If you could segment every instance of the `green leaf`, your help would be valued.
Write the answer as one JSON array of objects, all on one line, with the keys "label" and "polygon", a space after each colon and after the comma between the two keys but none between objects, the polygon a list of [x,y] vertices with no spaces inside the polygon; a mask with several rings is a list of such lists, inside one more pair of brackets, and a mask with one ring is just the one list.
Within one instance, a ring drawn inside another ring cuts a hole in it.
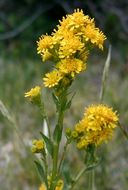
[{"label": "green leaf", "polygon": [[57,109],[58,110],[59,105],[60,107],[60,102],[58,97],[53,93],[52,92],[52,96]]},{"label": "green leaf", "polygon": [[67,99],[66,98],[64,99],[63,100],[61,104],[61,111],[65,111],[67,108],[66,109],[67,105]]},{"label": "green leaf", "polygon": [[55,142],[59,143],[61,139],[62,133],[62,131],[59,125],[56,125],[56,127],[54,131],[53,137],[55,141]]},{"label": "green leaf", "polygon": [[67,160],[65,160],[63,166],[63,168],[62,173],[65,179],[65,182],[68,184],[75,182],[74,181],[72,177],[70,171],[69,173],[70,168],[68,164]]},{"label": "green leaf", "polygon": [[45,181],[45,175],[43,167],[44,166],[40,165],[42,164],[36,161],[34,161],[35,164],[39,173],[40,177],[44,179]]},{"label": "green leaf", "polygon": [[47,149],[50,155],[53,156],[53,145],[50,139],[41,132],[40,133],[42,137],[45,142]]},{"label": "green leaf", "polygon": [[74,93],[71,98],[67,103],[65,109],[69,109],[71,107],[72,101],[76,93]]}]

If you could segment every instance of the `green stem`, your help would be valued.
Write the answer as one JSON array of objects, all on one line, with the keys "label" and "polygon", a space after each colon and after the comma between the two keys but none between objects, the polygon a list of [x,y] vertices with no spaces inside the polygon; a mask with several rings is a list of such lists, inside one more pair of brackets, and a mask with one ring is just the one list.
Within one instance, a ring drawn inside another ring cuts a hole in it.
[{"label": "green stem", "polygon": [[53,159],[53,165],[52,178],[51,190],[54,190],[55,182],[55,180],[57,176],[57,168],[58,158],[59,144],[54,144],[54,148]]},{"label": "green stem", "polygon": [[[95,163],[95,158],[96,160],[95,155],[95,146],[94,145],[90,145],[88,148],[87,153],[87,163],[88,167],[89,167]],[[88,173],[88,190],[94,190],[94,167],[92,167],[92,168]]]},{"label": "green stem", "polygon": [[88,177],[88,190],[94,190],[94,170],[93,168],[90,172],[89,170]]},{"label": "green stem", "polygon": [[[54,190],[55,189],[55,185],[56,181],[55,182],[57,175],[58,177],[58,156],[60,144],[61,137],[58,142],[54,142],[53,158],[53,164],[52,177],[52,181],[51,185],[50,190]],[[61,134],[59,135],[62,136],[63,124],[64,112],[60,110],[58,117],[58,121],[56,127],[58,127],[61,129],[57,131],[60,131]]]},{"label": "green stem", "polygon": [[61,159],[59,164],[58,171],[59,173],[61,170],[61,168],[66,155],[67,148],[69,143],[68,139],[64,147],[64,151],[63,151]]},{"label": "green stem", "polygon": [[62,136],[63,126],[63,122],[65,110],[67,103],[67,89],[65,89],[58,98],[59,103],[57,104],[59,105],[55,107],[57,107],[58,117],[57,123],[54,131],[53,137],[54,141],[53,154],[53,161],[52,176],[50,190],[55,190],[55,188],[58,176],[58,157],[60,144]]},{"label": "green stem", "polygon": [[48,174],[48,166],[46,156],[46,151],[43,155],[42,161],[43,161],[45,168],[45,174],[46,178],[45,181],[47,189],[48,189],[48,182],[47,178]]},{"label": "green stem", "polygon": [[83,175],[85,172],[93,172],[91,173],[93,174],[90,173],[89,186],[94,188],[90,189],[92,190],[93,189],[94,190],[95,189],[94,182],[94,168],[98,166],[99,164],[99,162],[96,163],[96,164],[88,166],[87,168],[87,166],[80,170],[80,171],[77,175],[73,180],[73,183],[69,186],[68,190],[72,190],[79,180]]},{"label": "green stem", "polygon": [[87,170],[87,167],[84,167],[78,174],[73,181],[72,185],[69,187],[69,190],[72,190],[76,184],[82,176]]},{"label": "green stem", "polygon": [[93,188],[90,190],[94,190],[95,189],[94,182],[94,168],[98,166],[100,162],[98,162],[94,164],[91,164],[87,166],[80,170],[80,171],[77,175],[73,180],[72,184],[69,186],[68,190],[72,190],[79,180],[83,175],[85,172],[93,172],[88,174],[90,174],[89,179],[90,177],[89,182],[89,186]]}]

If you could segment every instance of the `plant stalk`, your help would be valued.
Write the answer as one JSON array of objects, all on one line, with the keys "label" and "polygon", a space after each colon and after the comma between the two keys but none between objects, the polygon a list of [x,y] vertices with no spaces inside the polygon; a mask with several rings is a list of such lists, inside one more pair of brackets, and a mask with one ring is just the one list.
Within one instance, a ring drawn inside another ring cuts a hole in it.
[{"label": "plant stalk", "polygon": [[58,171],[59,173],[63,164],[63,160],[64,161],[67,149],[69,143],[67,139],[65,146],[64,147],[64,148],[61,159],[59,164]]},{"label": "plant stalk", "polygon": [[[60,144],[61,138],[60,139],[57,143],[55,140],[54,144],[53,157],[53,164],[52,177],[52,181],[51,185],[50,190],[54,190],[55,188],[56,183],[56,179],[58,175],[58,157]],[[56,127],[59,127],[60,129],[60,134],[61,132],[60,136],[62,136],[63,124],[64,115],[64,111],[60,109],[58,115],[58,121]]]},{"label": "plant stalk", "polygon": [[89,170],[88,177],[88,190],[94,190],[95,189],[94,184],[94,170],[93,168],[90,172]]},{"label": "plant stalk", "polygon": [[73,181],[73,182],[69,188],[69,190],[72,190],[76,184],[82,176],[87,170],[87,167],[84,167],[78,174]]}]

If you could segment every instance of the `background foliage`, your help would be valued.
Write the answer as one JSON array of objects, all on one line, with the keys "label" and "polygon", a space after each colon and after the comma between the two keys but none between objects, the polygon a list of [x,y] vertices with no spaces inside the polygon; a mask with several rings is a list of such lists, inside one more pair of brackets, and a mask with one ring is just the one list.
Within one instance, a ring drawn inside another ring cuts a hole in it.
[{"label": "background foliage", "polygon": [[[0,3],[0,35],[1,45],[3,48],[6,47],[12,50],[14,46],[18,51],[14,50],[21,55],[22,53],[27,56],[34,54],[35,50],[35,42],[42,33],[49,33],[55,26],[58,22],[58,19],[61,19],[63,15],[73,12],[74,9],[78,7],[83,9],[85,13],[90,15],[90,16],[95,18],[97,24],[104,32],[107,36],[110,43],[114,45],[116,50],[121,50],[122,55],[126,51],[128,31],[128,17],[127,13],[128,9],[128,4],[127,0],[122,0],[118,1],[114,0],[113,1],[107,0],[99,1],[101,0],[71,0],[73,1],[65,0],[18,0],[20,1],[14,0],[1,0]],[[31,52],[30,50],[26,55],[26,48],[31,48]]]}]

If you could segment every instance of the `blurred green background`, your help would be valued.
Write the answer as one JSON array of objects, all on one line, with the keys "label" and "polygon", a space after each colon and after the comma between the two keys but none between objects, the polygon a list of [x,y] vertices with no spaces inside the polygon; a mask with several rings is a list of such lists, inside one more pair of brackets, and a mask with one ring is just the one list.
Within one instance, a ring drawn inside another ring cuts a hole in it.
[{"label": "blurred green background", "polygon": [[[94,50],[89,57],[86,71],[77,78],[71,89],[76,92],[72,106],[65,119],[65,127],[71,127],[81,118],[85,106],[99,101],[99,96],[103,69],[108,50],[108,45],[112,43],[112,57],[105,97],[104,102],[114,107],[119,113],[121,122],[127,131],[128,117],[128,53],[128,0],[112,0],[114,1],[106,0],[31,0],[0,0],[0,99],[8,110],[11,116],[15,118],[15,125],[0,113],[0,190],[7,190],[11,189],[16,190],[37,190],[40,183],[36,169],[33,162],[34,158],[31,153],[29,148],[33,138],[38,137],[38,133],[42,128],[43,125],[41,117],[37,109],[26,101],[24,97],[24,92],[37,84],[42,84],[42,75],[51,68],[48,64],[42,64],[40,56],[36,53],[36,42],[42,34],[46,33],[50,34],[56,26],[58,22],[65,14],[72,13],[75,8],[82,8],[85,14],[95,18],[96,24],[107,36],[107,40],[105,46],[104,51]],[[96,170],[96,190],[128,190],[128,149],[126,140],[118,128],[113,140],[99,149],[99,154],[102,158],[102,164]],[[68,177],[68,166],[74,174],[82,165],[82,155],[72,146],[69,150],[64,172]],[[43,93],[45,96],[45,103],[50,120],[52,126],[55,122],[55,107],[51,99],[51,92],[44,88]],[[86,190],[86,175],[75,189]],[[3,108],[0,102],[0,109],[4,109]]]}]

